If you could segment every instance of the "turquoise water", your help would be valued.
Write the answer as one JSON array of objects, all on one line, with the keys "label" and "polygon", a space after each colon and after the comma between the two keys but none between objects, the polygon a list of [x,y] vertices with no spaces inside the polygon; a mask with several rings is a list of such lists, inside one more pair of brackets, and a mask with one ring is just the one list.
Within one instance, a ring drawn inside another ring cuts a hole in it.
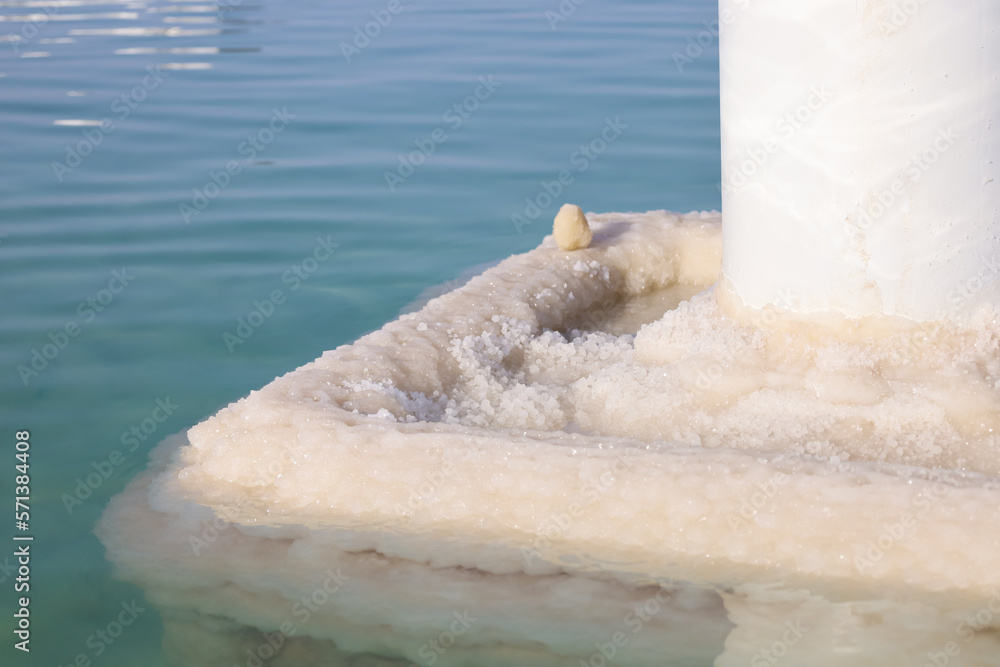
[{"label": "turquoise water", "polygon": [[[0,1],[0,291],[6,305],[0,327],[4,439],[3,504],[14,496],[15,430],[30,429],[30,530],[20,533],[6,514],[0,558],[3,664],[69,665],[81,654],[94,665],[161,665],[159,620],[138,589],[115,580],[92,529],[104,505],[142,467],[151,446],[284,373],[391,320],[428,286],[455,280],[465,269],[531,248],[546,234],[559,204],[571,200],[589,211],[719,208],[718,42],[706,27],[718,10],[713,0],[562,3],[514,0],[493,4],[442,0],[346,3],[301,0],[225,2],[22,2]],[[31,654],[14,650],[13,534],[31,534]],[[146,610],[110,643],[98,636],[132,600]],[[573,181],[552,199],[545,192],[565,169]]]}]

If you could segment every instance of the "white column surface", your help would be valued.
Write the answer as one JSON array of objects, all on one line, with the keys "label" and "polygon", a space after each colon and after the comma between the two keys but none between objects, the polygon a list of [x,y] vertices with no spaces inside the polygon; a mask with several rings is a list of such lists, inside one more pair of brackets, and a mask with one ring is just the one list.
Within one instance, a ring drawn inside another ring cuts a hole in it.
[{"label": "white column surface", "polygon": [[923,321],[964,315],[986,301],[1000,306],[1000,178],[1000,0],[720,0],[724,277],[746,305],[759,309],[770,304],[797,313],[836,311],[852,317],[887,314]]}]

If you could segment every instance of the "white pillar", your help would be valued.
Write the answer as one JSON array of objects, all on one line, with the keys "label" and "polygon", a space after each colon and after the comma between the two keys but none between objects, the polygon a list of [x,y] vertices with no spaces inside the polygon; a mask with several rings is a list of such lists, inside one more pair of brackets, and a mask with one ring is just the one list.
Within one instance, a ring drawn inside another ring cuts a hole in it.
[{"label": "white pillar", "polygon": [[769,304],[796,312],[836,311],[854,317],[884,313],[922,320],[961,316],[983,302],[1000,303],[1000,0],[720,0],[724,275],[744,304],[758,309]]}]

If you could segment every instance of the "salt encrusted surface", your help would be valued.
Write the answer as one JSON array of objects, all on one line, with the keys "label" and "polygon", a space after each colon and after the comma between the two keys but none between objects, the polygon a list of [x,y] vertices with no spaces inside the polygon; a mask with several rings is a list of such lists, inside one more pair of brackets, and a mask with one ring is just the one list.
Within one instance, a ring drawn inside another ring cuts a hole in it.
[{"label": "salt encrusted surface", "polygon": [[[549,237],[538,249],[509,259],[423,308],[272,382],[159,448],[152,467],[112,503],[99,529],[112,559],[168,612],[173,647],[210,645],[225,654],[294,618],[294,602],[319,585],[330,566],[341,567],[349,580],[285,644],[276,664],[362,664],[360,654],[431,664],[421,642],[445,629],[450,613],[467,609],[480,620],[433,662],[444,665],[580,664],[621,628],[630,609],[654,599],[659,609],[615,656],[617,665],[745,664],[799,618],[813,629],[784,648],[810,665],[888,664],[904,650],[917,657],[954,638],[964,611],[987,605],[1000,582],[1000,482],[997,478],[997,329],[990,312],[965,329],[873,322],[810,327],[773,317],[748,318],[707,289],[719,276],[721,238],[717,213],[589,215],[595,238],[588,249],[563,253]],[[992,618],[961,651],[966,665],[986,664],[1000,652]],[[214,517],[219,532],[209,541],[204,533]]]}]

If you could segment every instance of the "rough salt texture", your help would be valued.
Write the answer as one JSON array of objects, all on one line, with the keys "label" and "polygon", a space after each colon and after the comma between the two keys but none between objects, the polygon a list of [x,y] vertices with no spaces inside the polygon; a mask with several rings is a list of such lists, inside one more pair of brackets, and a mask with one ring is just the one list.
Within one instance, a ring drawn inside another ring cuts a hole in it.
[{"label": "rough salt texture", "polygon": [[554,219],[553,230],[553,237],[560,249],[567,251],[571,251],[585,248],[589,246],[592,240],[592,233],[585,215],[579,206],[571,204],[564,204]]},{"label": "rough salt texture", "polygon": [[[989,313],[963,329],[882,321],[806,325],[768,313],[749,314],[732,305],[723,287],[708,289],[718,276],[721,243],[718,215],[652,213],[594,215],[591,247],[563,253],[550,236],[537,250],[511,258],[422,308],[271,383],[158,448],[152,468],[112,503],[99,530],[113,560],[168,612],[179,664],[198,664],[188,647],[210,645],[227,655],[295,617],[294,604],[318,585],[329,566],[342,566],[352,579],[286,643],[289,664],[366,664],[357,655],[430,664],[421,643],[447,628],[449,614],[468,608],[485,619],[434,660],[441,665],[580,664],[652,595],[660,606],[657,631],[638,633],[615,664],[745,665],[801,617],[814,624],[812,633],[786,648],[809,665],[890,664],[904,654],[917,660],[955,638],[963,614],[987,607],[1000,584],[1000,483],[993,431],[998,412],[997,325]],[[966,664],[984,665],[999,652],[1000,617],[989,617],[962,651]]]}]

